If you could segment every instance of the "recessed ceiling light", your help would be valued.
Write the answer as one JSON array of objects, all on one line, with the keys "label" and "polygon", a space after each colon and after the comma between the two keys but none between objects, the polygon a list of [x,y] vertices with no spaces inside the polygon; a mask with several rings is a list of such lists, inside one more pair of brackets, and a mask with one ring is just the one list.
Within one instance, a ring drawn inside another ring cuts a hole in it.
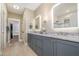
[{"label": "recessed ceiling light", "polygon": [[19,6],[17,5],[13,5],[13,8],[18,10],[19,8]]}]

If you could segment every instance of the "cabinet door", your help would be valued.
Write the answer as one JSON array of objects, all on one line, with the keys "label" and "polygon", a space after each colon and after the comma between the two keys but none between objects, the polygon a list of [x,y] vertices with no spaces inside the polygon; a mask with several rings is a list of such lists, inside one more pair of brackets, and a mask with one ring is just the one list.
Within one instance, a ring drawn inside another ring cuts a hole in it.
[{"label": "cabinet door", "polygon": [[36,51],[37,50],[36,45],[36,40],[38,40],[34,37],[32,40],[33,42],[32,46],[33,44],[33,50]]},{"label": "cabinet door", "polygon": [[36,35],[35,36],[35,51],[37,54],[37,55],[41,56],[42,54],[42,50],[43,46],[41,45],[43,45],[43,41],[42,36]]},{"label": "cabinet door", "polygon": [[40,36],[36,35],[36,40],[37,38],[36,42],[36,46],[40,48],[42,48],[43,43],[43,39],[42,36]]},{"label": "cabinet door", "polygon": [[52,38],[44,37],[43,38],[43,55],[45,56],[49,56],[53,55],[53,45],[54,47],[53,42]]},{"label": "cabinet door", "polygon": [[32,35],[28,34],[28,38],[27,42],[30,47],[31,41],[31,36]]},{"label": "cabinet door", "polygon": [[32,49],[33,47],[33,40],[32,42],[33,38],[32,34],[28,34],[28,44]]},{"label": "cabinet door", "polygon": [[43,51],[42,48],[36,47],[37,51],[36,49],[35,51],[38,56],[42,56],[43,55]]},{"label": "cabinet door", "polygon": [[67,41],[57,40],[56,45],[57,43],[57,55],[60,56],[79,56],[79,43],[76,43]]}]

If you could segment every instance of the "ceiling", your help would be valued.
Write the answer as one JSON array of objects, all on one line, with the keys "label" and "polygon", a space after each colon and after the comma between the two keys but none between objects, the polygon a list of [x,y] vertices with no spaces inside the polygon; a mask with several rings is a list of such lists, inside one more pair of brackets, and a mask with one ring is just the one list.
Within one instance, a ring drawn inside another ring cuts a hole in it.
[{"label": "ceiling", "polygon": [[[40,5],[42,3],[7,3],[6,5],[9,12],[15,13],[18,14],[23,14],[25,8],[29,9],[33,11],[37,9]],[[19,9],[16,9],[12,7],[15,5],[19,6]]]}]

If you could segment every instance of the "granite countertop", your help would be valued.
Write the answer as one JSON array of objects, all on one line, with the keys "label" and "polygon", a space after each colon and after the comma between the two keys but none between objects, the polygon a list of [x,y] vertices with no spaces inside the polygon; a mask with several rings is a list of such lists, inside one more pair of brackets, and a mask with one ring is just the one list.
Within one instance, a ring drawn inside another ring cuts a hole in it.
[{"label": "granite countertop", "polygon": [[28,33],[33,34],[43,36],[56,38],[64,40],[74,41],[75,42],[79,42],[79,35],[64,35],[52,34],[49,33],[45,34],[46,33],[43,34],[31,32]]}]

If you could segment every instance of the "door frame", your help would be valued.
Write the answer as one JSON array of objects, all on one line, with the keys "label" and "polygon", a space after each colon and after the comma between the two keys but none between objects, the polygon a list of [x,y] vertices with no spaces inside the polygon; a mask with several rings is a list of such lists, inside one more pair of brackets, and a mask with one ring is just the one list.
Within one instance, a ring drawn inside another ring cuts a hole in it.
[{"label": "door frame", "polygon": [[[20,20],[21,19],[12,18],[8,18],[8,25],[9,27],[9,22],[12,21],[18,21],[19,23],[19,29],[20,27],[20,23],[21,25]],[[8,31],[8,36],[9,34],[8,39],[8,43],[10,43],[10,36],[9,38],[10,34],[9,36],[10,33]],[[21,41],[20,36],[20,28],[19,31],[19,41]]]}]

